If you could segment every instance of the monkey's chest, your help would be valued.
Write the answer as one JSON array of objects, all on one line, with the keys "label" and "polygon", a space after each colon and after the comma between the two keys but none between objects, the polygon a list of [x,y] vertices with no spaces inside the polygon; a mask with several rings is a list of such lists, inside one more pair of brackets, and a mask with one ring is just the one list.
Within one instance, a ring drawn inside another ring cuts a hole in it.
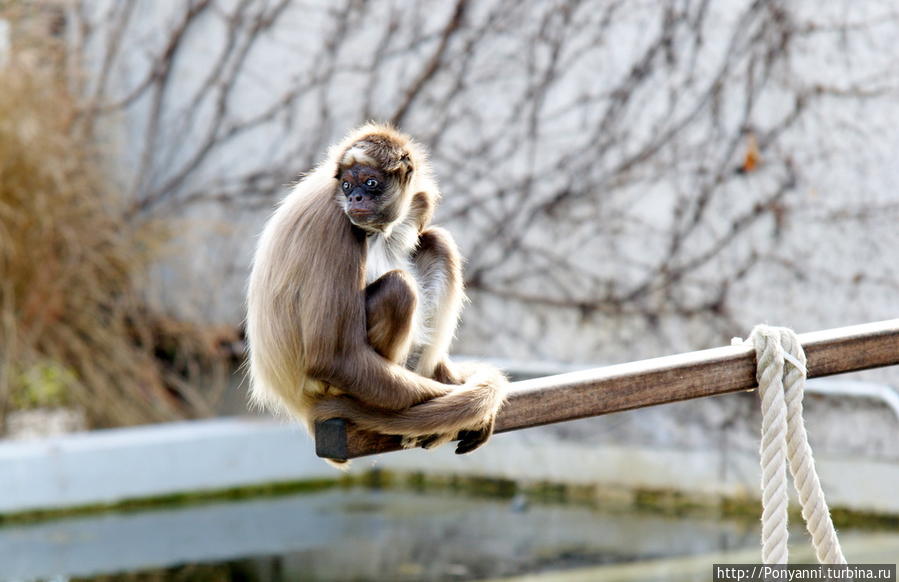
[{"label": "monkey's chest", "polygon": [[413,265],[407,254],[399,253],[390,248],[380,237],[374,238],[369,240],[368,250],[366,258],[366,284],[370,284],[388,272],[397,269],[406,271],[415,276],[412,271]]},{"label": "monkey's chest", "polygon": [[[410,258],[411,250],[407,250],[396,244],[389,244],[383,237],[373,236],[368,239],[368,246],[366,258],[366,284],[370,284],[386,273],[393,270],[403,270],[410,274],[416,282],[418,287],[418,278],[414,264]],[[416,292],[421,291],[417,287]]]}]

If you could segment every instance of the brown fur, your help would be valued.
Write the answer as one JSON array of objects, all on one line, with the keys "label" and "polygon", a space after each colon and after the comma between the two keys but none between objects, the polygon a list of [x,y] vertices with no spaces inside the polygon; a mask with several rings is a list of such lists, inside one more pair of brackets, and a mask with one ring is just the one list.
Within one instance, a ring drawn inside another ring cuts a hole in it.
[{"label": "brown fur", "polygon": [[410,282],[411,275],[402,270],[394,270],[387,273],[366,287],[366,310],[369,342],[376,351],[388,360],[396,363],[405,361],[410,346],[413,318],[417,303],[417,297],[414,287],[414,281]]},{"label": "brown fur", "polygon": [[[439,195],[422,149],[410,139],[388,127],[370,124],[356,131],[330,151],[327,159],[294,188],[267,224],[257,248],[248,291],[247,333],[249,342],[252,398],[258,403],[287,411],[305,422],[308,428],[317,420],[342,416],[366,429],[406,437],[409,444],[419,444],[418,437],[427,437],[429,445],[448,440],[463,431],[462,453],[481,445],[492,432],[493,420],[503,401],[506,380],[498,371],[486,366],[457,372],[445,357],[462,302],[460,258],[448,232],[427,226]],[[338,176],[351,164],[374,165],[389,176],[390,188],[379,203],[392,222],[363,229],[354,225],[343,211]],[[372,270],[379,269],[375,256],[387,266],[397,261],[413,267],[406,271],[389,270],[373,281]],[[460,387],[438,381],[448,382],[465,380]]]}]

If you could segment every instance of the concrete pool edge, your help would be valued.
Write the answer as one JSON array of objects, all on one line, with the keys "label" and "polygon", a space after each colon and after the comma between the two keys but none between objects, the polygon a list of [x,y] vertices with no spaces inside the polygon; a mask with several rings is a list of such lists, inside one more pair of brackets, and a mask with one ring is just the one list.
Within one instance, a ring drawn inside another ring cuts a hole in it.
[{"label": "concrete pool edge", "polygon": [[[526,432],[497,436],[487,448],[465,457],[454,456],[449,448],[433,452],[411,451],[356,462],[350,474],[341,473],[314,457],[310,440],[297,427],[277,421],[247,417],[206,420],[80,433],[34,441],[0,442],[0,523],[21,516],[49,516],[107,510],[151,507],[157,504],[185,503],[297,492],[311,488],[371,483],[372,469],[383,478],[395,476],[402,485],[444,485],[454,479],[457,487],[467,490],[480,483],[490,491],[560,492],[565,499],[582,497],[605,503],[647,505],[647,509],[679,511],[691,507],[754,513],[757,500],[754,456],[731,453],[727,460],[730,470],[721,474],[720,451],[649,450],[632,447],[600,447],[572,446],[528,437]],[[886,494],[899,479],[899,465],[863,459],[819,458],[826,493],[837,515],[864,517],[881,516],[890,524],[899,516],[899,502]]]}]

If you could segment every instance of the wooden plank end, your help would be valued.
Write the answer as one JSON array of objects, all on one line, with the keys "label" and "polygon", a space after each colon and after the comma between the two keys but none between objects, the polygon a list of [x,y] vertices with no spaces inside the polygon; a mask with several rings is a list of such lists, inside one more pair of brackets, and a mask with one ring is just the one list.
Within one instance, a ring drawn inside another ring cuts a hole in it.
[{"label": "wooden plank end", "polygon": [[316,422],[314,430],[316,453],[317,457],[339,460],[348,460],[348,454],[347,423],[344,419],[335,418]]}]

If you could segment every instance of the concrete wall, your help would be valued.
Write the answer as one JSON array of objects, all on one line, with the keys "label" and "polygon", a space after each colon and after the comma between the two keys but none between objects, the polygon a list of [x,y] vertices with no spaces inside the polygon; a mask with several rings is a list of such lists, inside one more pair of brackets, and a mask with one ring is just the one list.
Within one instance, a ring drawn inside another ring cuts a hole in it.
[{"label": "concrete wall", "polygon": [[[605,98],[626,79],[665,15],[658,5],[626,3],[611,13],[608,30],[593,22],[566,30],[568,69],[556,72],[546,93],[535,90],[550,47],[544,47],[563,13],[549,14],[546,3],[530,2],[490,23],[484,20],[499,3],[482,1],[467,14],[464,25],[475,28],[452,41],[445,61],[403,126],[433,146],[433,161],[446,195],[437,218],[455,233],[472,269],[494,261],[484,279],[503,293],[473,292],[456,347],[465,353],[584,362],[632,360],[717,345],[763,321],[807,331],[893,317],[896,303],[895,228],[898,135],[899,107],[875,74],[888,68],[896,33],[888,2],[857,3],[845,0],[822,9],[819,2],[792,2],[787,25],[821,32],[793,39],[794,57],[765,75],[743,64],[758,55],[739,55],[729,69],[734,90],[712,104],[690,100],[713,79],[728,51],[731,32],[740,44],[741,16],[751,2],[712,4],[702,8],[705,28],[693,54],[689,38],[672,38],[676,52],[655,74],[651,85],[609,120],[622,135],[575,176],[565,162],[591,146],[579,140],[609,105]],[[367,117],[388,117],[435,49],[452,7],[446,3],[416,4],[382,1],[345,21],[338,15],[343,3],[291,3],[246,59],[247,74],[239,78],[228,109],[237,121],[262,113],[296,79],[313,78],[332,67],[338,76],[298,98],[294,112],[233,140],[202,164],[170,201],[194,191],[216,194],[230,176],[283,167],[285,184],[316,163],[329,143]],[[168,309],[189,317],[233,324],[241,322],[247,266],[255,238],[280,193],[264,200],[206,203],[161,213],[179,235],[154,275],[148,294]],[[641,279],[644,267],[666,255],[678,208],[689,208],[717,163],[739,165],[739,159],[718,159],[742,133],[743,87],[763,82],[749,123],[759,132],[771,130],[756,174],[733,177],[708,200],[711,211],[681,244],[684,251],[672,268],[701,256],[734,216],[765,198],[784,167],[797,172],[796,182],[776,213],[745,232],[683,285],[618,310],[563,308],[566,299],[603,299],[608,289],[627,289]],[[146,188],[165,182],[202,142],[213,105],[206,101],[189,124],[180,114],[226,42],[225,17],[232,3],[222,2],[222,14],[212,11],[191,29],[172,71]],[[531,245],[564,256],[581,276],[554,280],[560,260],[531,269],[520,244],[504,250],[498,232],[522,227],[514,221],[500,227],[483,216],[464,213],[459,201],[471,199],[493,213],[490,201],[525,183],[534,188],[520,205],[539,204],[567,179],[574,186],[592,179],[588,203],[567,214],[545,216],[527,226]],[[180,3],[135,1],[133,17],[109,78],[110,99],[127,95],[152,65],[146,55],[164,45],[164,33],[178,18]],[[126,193],[144,151],[150,96],[108,120],[107,143],[115,152]],[[683,136],[623,174],[604,174],[693,104],[698,111]],[[728,284],[726,303],[690,311],[714,290],[716,278],[754,255],[759,261]],[[800,121],[777,130],[768,127],[794,107],[793,92],[822,96]],[[484,135],[509,154],[499,160],[467,152]],[[373,86],[369,64],[391,21],[400,27],[383,38],[389,54],[378,63]],[[601,18],[606,3],[583,4],[573,20]],[[87,50],[98,61],[107,35],[101,21]],[[509,290],[551,298],[550,302],[522,302],[509,295]],[[112,2],[89,2],[87,12],[100,19]],[[533,273],[507,288],[503,278],[523,270]],[[538,134],[532,159],[527,156],[531,128]],[[321,55],[333,39],[339,39],[334,56]],[[453,71],[464,70],[463,82],[454,87]],[[567,108],[581,96],[593,105]],[[352,35],[334,30],[349,21]],[[680,104],[669,117],[664,112],[670,103]],[[525,105],[518,113],[511,105],[522,98]]]}]

